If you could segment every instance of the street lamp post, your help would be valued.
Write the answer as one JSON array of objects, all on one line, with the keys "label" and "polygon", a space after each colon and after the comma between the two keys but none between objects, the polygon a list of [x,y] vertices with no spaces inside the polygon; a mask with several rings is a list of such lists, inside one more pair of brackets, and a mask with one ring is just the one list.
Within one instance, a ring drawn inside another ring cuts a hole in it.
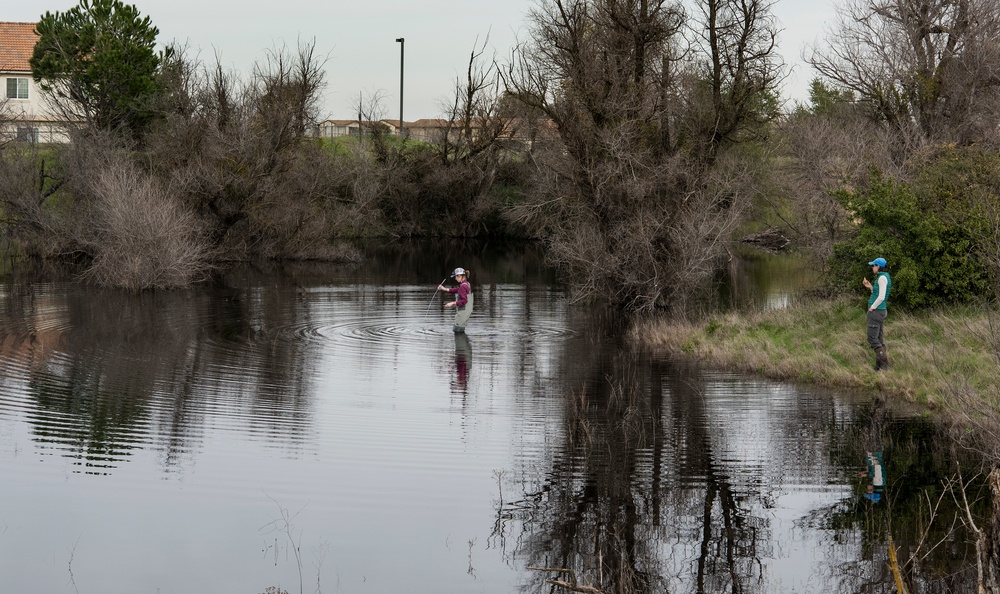
[{"label": "street lamp post", "polygon": [[403,70],[404,62],[404,38],[396,38],[396,42],[400,43],[400,110],[398,130],[398,135],[403,138],[403,76],[404,68]]}]

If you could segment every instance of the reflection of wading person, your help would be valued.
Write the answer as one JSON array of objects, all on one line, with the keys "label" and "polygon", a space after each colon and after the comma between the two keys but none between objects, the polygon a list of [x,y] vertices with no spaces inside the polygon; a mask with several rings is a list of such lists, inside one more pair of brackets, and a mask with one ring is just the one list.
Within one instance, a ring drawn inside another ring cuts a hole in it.
[{"label": "reflection of wading person", "polygon": [[888,361],[884,339],[884,324],[887,314],[887,302],[892,282],[890,276],[885,270],[887,264],[885,259],[880,257],[868,263],[876,275],[874,285],[866,277],[863,281],[864,286],[872,292],[868,302],[867,319],[867,339],[875,354],[876,362],[874,367],[876,371],[888,368]]},{"label": "reflection of wading person", "polygon": [[447,288],[442,285],[438,285],[438,290],[447,291],[456,295],[455,301],[445,303],[445,308],[454,307],[456,311],[453,330],[456,332],[464,332],[466,325],[473,310],[474,302],[471,286],[467,279],[467,271],[462,268],[456,268],[452,275],[459,284],[453,288]]},{"label": "reflection of wading person", "polygon": [[453,393],[458,393],[463,396],[467,396],[467,390],[472,354],[470,342],[468,336],[462,332],[456,332],[454,336],[455,344],[455,379],[452,384],[452,389]]}]

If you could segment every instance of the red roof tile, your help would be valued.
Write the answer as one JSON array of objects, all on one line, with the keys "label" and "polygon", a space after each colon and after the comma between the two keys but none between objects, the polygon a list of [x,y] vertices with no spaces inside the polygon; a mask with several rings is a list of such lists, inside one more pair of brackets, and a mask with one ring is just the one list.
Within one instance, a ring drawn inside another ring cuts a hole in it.
[{"label": "red roof tile", "polygon": [[26,22],[0,22],[0,71],[13,72],[30,72],[29,59],[32,55],[34,46],[39,38],[35,31],[36,23]]}]

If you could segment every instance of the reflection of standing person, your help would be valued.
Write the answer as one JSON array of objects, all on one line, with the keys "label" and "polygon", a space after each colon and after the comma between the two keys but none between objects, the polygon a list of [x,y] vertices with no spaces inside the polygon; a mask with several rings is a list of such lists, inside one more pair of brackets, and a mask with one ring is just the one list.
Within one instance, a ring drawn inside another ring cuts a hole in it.
[{"label": "reflection of standing person", "polygon": [[455,269],[451,276],[458,282],[458,286],[451,288],[444,287],[443,284],[438,286],[438,290],[452,293],[456,295],[455,301],[445,303],[445,308],[454,307],[456,310],[453,328],[454,332],[464,332],[467,323],[473,311],[474,301],[471,285],[468,280],[468,272],[460,267]]},{"label": "reflection of standing person", "polygon": [[885,480],[883,458],[882,452],[874,452],[868,451],[866,454],[866,462],[868,483],[864,497],[873,502],[879,502],[884,495],[885,491]]},{"label": "reflection of standing person", "polygon": [[876,276],[874,285],[867,278],[863,279],[863,285],[872,292],[868,301],[867,320],[867,339],[875,354],[876,361],[874,369],[877,371],[888,368],[888,361],[884,337],[884,324],[887,314],[887,303],[892,283],[891,278],[886,269],[887,264],[884,258],[879,257],[868,263]]}]

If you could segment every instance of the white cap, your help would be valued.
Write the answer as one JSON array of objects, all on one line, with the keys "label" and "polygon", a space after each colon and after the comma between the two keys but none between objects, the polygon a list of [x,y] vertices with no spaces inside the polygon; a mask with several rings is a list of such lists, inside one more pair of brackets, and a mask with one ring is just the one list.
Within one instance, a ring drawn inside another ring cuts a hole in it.
[{"label": "white cap", "polygon": [[465,269],[460,267],[459,267],[454,270],[454,271],[451,276],[454,277],[460,275],[467,275]]}]

